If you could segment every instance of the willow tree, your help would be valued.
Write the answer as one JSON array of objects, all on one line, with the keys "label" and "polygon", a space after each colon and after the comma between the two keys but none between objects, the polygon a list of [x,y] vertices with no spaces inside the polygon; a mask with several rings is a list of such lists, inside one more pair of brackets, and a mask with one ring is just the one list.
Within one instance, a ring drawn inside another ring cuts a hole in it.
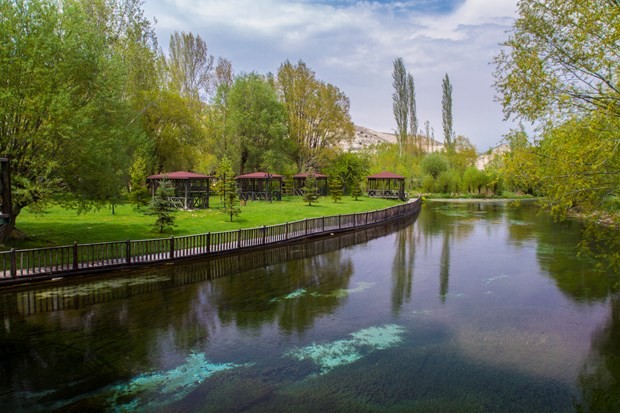
[{"label": "willow tree", "polygon": [[137,2],[121,1],[97,2],[72,0],[0,0],[0,116],[0,153],[10,158],[13,193],[13,220],[0,231],[0,242],[7,239],[21,210],[28,205],[41,205],[54,199],[77,208],[87,208],[117,198],[131,161],[131,153],[141,135],[136,113],[129,98],[137,86],[129,80],[130,71],[127,52],[128,38],[142,42],[146,51],[149,33],[135,34],[151,27],[137,8],[127,7]]},{"label": "willow tree", "polygon": [[540,158],[539,169],[528,171],[533,181],[539,183],[552,210],[561,218],[569,208],[579,208],[584,212],[603,210],[616,203],[620,195],[620,147],[617,132],[620,121],[620,70],[618,64],[620,57],[620,7],[616,1],[582,0],[529,0],[518,2],[519,15],[510,36],[496,58],[495,85],[506,116],[529,121],[540,126],[542,140],[530,149],[532,156]]},{"label": "willow tree", "polygon": [[287,114],[288,135],[292,145],[292,156],[299,170],[317,170],[328,151],[337,149],[342,142],[351,140],[354,135],[354,127],[349,114],[350,103],[346,95],[335,86],[316,79],[315,73],[301,60],[296,66],[287,61],[280,66],[277,76],[277,83]]}]

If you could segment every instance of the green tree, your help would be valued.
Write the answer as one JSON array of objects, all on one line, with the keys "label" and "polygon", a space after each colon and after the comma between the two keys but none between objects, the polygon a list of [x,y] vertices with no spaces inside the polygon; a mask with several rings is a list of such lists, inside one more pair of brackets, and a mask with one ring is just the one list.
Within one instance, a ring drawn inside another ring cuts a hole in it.
[{"label": "green tree", "polygon": [[468,138],[462,135],[458,135],[454,140],[453,145],[453,151],[447,153],[450,165],[461,174],[462,174],[467,167],[475,165],[478,157],[475,147]]},{"label": "green tree", "polygon": [[235,182],[234,178],[235,176],[231,161],[226,157],[221,159],[219,164],[215,172],[215,176],[216,180],[214,186],[215,192],[219,195],[222,202],[226,199],[226,192],[232,187],[235,193],[237,188],[230,184]]},{"label": "green tree", "polygon": [[364,177],[368,175],[369,169],[369,160],[364,156],[360,154],[349,152],[345,152],[337,155],[331,160],[330,165],[326,170],[330,177],[337,177],[345,188],[351,188]]},{"label": "green tree", "polygon": [[[620,120],[620,88],[617,81],[620,52],[620,9],[616,2],[591,0],[547,1],[536,0],[518,2],[519,14],[510,37],[503,45],[503,50],[496,58],[495,85],[506,116],[530,121],[541,127],[541,135],[535,144],[521,145],[516,153],[508,155],[504,161],[507,179],[523,187],[538,188],[545,197],[544,202],[557,217],[563,218],[569,210],[576,208],[587,214],[606,209],[609,200],[619,196],[620,150],[616,131]],[[618,219],[617,209],[611,218]],[[518,178],[511,177],[510,172],[514,172]]]},{"label": "green tree", "polygon": [[319,199],[318,189],[315,174],[312,172],[308,172],[305,180],[305,184],[303,188],[303,199],[305,203],[306,201],[310,207],[314,203],[318,203]]},{"label": "green tree", "polygon": [[415,152],[420,152],[421,149],[420,142],[418,142],[418,134],[419,122],[417,116],[417,111],[415,91],[415,85],[413,75],[410,73],[408,73],[407,78],[407,95],[408,105],[409,127],[409,135],[415,148]]},{"label": "green tree", "polygon": [[431,176],[436,180],[438,176],[449,168],[449,164],[447,158],[441,154],[437,153],[432,153],[425,156],[421,162],[420,166],[423,172]]},{"label": "green tree", "polygon": [[134,2],[109,1],[104,8],[98,3],[84,1],[22,0],[12,1],[0,0],[0,132],[0,152],[11,159],[11,173],[13,180],[13,220],[3,227],[0,240],[6,240],[14,228],[16,218],[24,207],[56,200],[81,210],[97,206],[117,198],[125,184],[133,150],[139,145],[142,134],[130,97],[138,93],[140,83],[134,84],[128,76],[140,77],[127,66],[133,60],[122,54],[128,51],[126,39],[131,38],[148,50],[149,23],[142,18]]},{"label": "green tree", "polygon": [[333,176],[329,178],[329,186],[331,198],[332,198],[334,202],[337,202],[342,199],[343,193],[343,183],[342,181],[339,177]]},{"label": "green tree", "polygon": [[450,151],[453,149],[453,125],[452,102],[452,86],[448,74],[446,73],[442,81],[442,123],[444,135],[444,142],[447,150]]},{"label": "green tree", "polygon": [[278,153],[282,159],[284,153],[291,153],[284,140],[286,132],[286,114],[283,105],[278,100],[275,88],[266,78],[255,73],[249,73],[237,77],[228,93],[227,97],[229,126],[226,131],[232,135],[230,141],[234,142],[240,174],[243,174],[246,169],[255,170],[264,164],[272,161],[270,153]]},{"label": "green tree", "polygon": [[355,182],[350,186],[351,190],[351,196],[357,201],[359,197],[361,197],[363,193],[363,182],[364,181],[360,180],[356,182]]},{"label": "green tree", "polygon": [[495,85],[506,116],[525,119],[532,122],[545,121],[552,117],[562,123],[565,118],[576,113],[588,113],[594,110],[603,110],[616,117],[620,115],[620,90],[617,79],[618,74],[617,63],[620,58],[620,8],[613,1],[585,0],[520,0],[518,4],[518,17],[507,41],[503,43],[503,49],[496,58]]},{"label": "green tree", "polygon": [[224,199],[222,212],[230,216],[230,222],[232,222],[234,216],[238,216],[241,212],[240,203],[235,181],[232,179],[227,179],[224,185]]},{"label": "green tree", "polygon": [[461,183],[461,179],[458,173],[455,169],[449,169],[440,173],[435,186],[439,192],[446,194],[455,194],[459,192],[460,187]]},{"label": "green tree", "polygon": [[176,226],[175,221],[175,213],[177,209],[171,198],[174,196],[174,188],[169,180],[165,179],[160,181],[154,196],[153,196],[149,205],[149,210],[145,213],[148,215],[155,216],[156,220],[153,224],[153,228],[160,233],[161,233]]},{"label": "green tree", "polygon": [[149,200],[150,196],[147,184],[147,163],[143,156],[137,156],[134,160],[129,172],[130,180],[130,190],[128,194],[128,198],[131,204],[132,204],[139,210],[149,204]]},{"label": "green tree", "polygon": [[403,150],[407,145],[408,135],[409,107],[407,73],[403,59],[400,56],[393,61],[393,85],[394,91],[392,96],[393,100],[393,112],[397,127],[396,132],[397,140],[399,147],[399,152],[402,156]]},{"label": "green tree", "polygon": [[175,31],[170,35],[169,52],[169,56],[166,61],[168,69],[169,83],[171,89],[177,91],[183,96],[196,100],[206,101],[208,97],[212,92],[215,81],[214,62],[214,57],[208,53],[208,48],[206,43],[200,36],[189,33]]},{"label": "green tree", "polygon": [[483,187],[488,183],[487,177],[484,172],[480,170],[473,166],[469,166],[465,171],[462,178],[462,183],[463,187],[467,189],[468,193],[472,194],[474,193],[481,194]]},{"label": "green tree", "polygon": [[288,135],[292,149],[292,157],[297,165],[297,170],[318,170],[326,155],[334,148],[339,147],[342,142],[350,141],[354,135],[354,126],[351,120],[349,112],[350,103],[346,95],[333,85],[317,80],[314,72],[310,70],[302,60],[296,66],[287,61],[280,66],[277,76],[277,85],[286,110]]}]

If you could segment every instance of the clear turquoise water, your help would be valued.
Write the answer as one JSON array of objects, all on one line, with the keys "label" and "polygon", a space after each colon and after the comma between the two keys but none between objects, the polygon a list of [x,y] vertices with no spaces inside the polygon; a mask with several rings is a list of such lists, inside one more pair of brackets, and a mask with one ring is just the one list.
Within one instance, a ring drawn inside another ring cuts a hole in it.
[{"label": "clear turquoise water", "polygon": [[528,203],[515,210],[502,203],[426,204],[417,220],[394,226],[221,259],[122,272],[93,280],[59,282],[0,293],[3,324],[0,328],[0,411],[318,412],[501,412],[620,411],[620,300],[615,291],[619,276],[596,269],[595,261],[576,256],[581,227],[575,222],[557,224]]}]

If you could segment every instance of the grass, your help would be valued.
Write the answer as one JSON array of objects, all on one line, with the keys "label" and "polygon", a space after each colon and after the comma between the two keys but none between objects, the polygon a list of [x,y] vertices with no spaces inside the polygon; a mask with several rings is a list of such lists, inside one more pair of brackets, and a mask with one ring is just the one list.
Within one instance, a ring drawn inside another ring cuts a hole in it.
[{"label": "grass", "polygon": [[157,238],[233,230],[241,228],[250,228],[296,221],[308,218],[369,211],[386,208],[400,203],[400,201],[363,197],[356,201],[349,197],[345,197],[337,203],[326,197],[322,198],[319,203],[309,206],[299,197],[286,197],[282,201],[266,202],[248,202],[246,206],[241,206],[241,214],[230,221],[230,217],[221,212],[219,198],[213,196],[210,209],[176,212],[176,227],[162,235],[151,227],[156,218],[135,210],[131,205],[120,205],[115,207],[115,214],[112,215],[110,207],[81,214],[56,206],[51,207],[43,213],[35,214],[26,209],[17,217],[17,228],[28,236],[24,239],[14,240],[0,248],[6,250],[12,248],[18,249],[68,245],[76,241],[81,244],[112,241]]}]

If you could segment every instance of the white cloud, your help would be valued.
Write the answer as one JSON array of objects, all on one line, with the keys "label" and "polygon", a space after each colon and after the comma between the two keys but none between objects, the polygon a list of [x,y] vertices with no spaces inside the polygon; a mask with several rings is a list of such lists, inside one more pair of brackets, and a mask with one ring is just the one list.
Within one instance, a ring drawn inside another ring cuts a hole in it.
[{"label": "white cloud", "polygon": [[387,132],[394,128],[391,99],[392,91],[392,61],[399,56],[403,57],[408,69],[413,72],[416,82],[419,123],[428,119],[433,125],[438,139],[441,128],[441,79],[447,71],[453,84],[454,122],[456,133],[467,135],[481,151],[495,144],[510,127],[502,122],[501,110],[493,100],[491,62],[515,17],[516,0],[464,0],[450,12],[437,12],[437,1],[396,2],[352,1],[328,2],[280,0],[146,0],[146,15],[158,19],[156,30],[164,49],[172,31],[190,31],[201,36],[207,43],[212,54],[230,59],[236,73],[252,71],[275,72],[284,60],[303,60],[316,72],[318,77],[337,86],[350,97],[353,121],[360,125]]}]

